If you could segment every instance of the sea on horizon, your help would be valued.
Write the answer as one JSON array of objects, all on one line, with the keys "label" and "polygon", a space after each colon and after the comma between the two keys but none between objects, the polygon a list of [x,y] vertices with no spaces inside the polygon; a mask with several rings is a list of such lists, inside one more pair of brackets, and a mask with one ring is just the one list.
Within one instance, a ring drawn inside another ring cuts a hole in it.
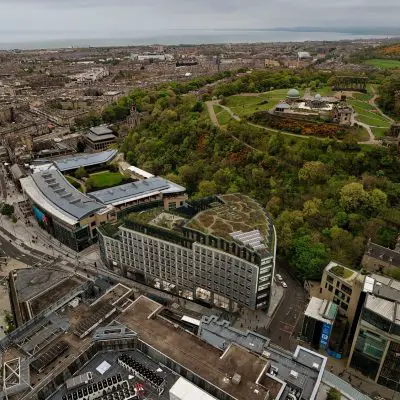
[{"label": "sea on horizon", "polygon": [[44,49],[52,49],[77,47],[107,47],[145,45],[151,45],[155,44],[166,45],[180,45],[184,44],[189,45],[235,43],[301,42],[310,41],[332,41],[366,39],[382,39],[389,38],[391,35],[369,35],[333,32],[308,32],[276,30],[226,30],[222,31],[214,30],[195,31],[179,30],[162,33],[153,34],[147,33],[129,34],[129,36],[121,37],[97,38],[99,37],[77,38],[63,38],[59,33],[51,38],[42,38],[11,33],[0,32],[0,49],[4,50],[19,49],[23,50]]}]

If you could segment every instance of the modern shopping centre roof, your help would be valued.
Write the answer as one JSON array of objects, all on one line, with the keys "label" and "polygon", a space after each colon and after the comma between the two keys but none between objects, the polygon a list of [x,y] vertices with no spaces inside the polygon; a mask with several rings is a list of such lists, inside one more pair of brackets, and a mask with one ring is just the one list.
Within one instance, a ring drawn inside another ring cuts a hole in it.
[{"label": "modern shopping centre roof", "polygon": [[75,224],[81,219],[105,207],[100,203],[80,192],[71,185],[65,178],[60,171],[56,169],[44,171],[33,174],[29,177],[21,179],[21,184],[24,191],[34,202],[47,212],[71,225]]},{"label": "modern shopping centre roof", "polygon": [[55,166],[62,172],[76,169],[80,167],[90,167],[92,166],[106,163],[112,160],[117,154],[117,150],[109,150],[101,152],[90,154],[79,154],[74,156],[61,159],[54,161]]},{"label": "modern shopping centre roof", "polygon": [[101,190],[90,193],[90,196],[100,202],[107,205],[116,205],[121,204],[145,197],[161,193],[166,194],[181,193],[185,192],[185,188],[162,178],[157,177],[147,179],[130,183],[115,187]]}]

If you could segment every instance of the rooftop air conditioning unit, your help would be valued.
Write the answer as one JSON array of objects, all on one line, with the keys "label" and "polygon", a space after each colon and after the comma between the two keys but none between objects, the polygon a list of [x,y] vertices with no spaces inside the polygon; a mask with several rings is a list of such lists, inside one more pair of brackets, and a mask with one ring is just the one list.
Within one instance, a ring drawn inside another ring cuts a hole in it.
[{"label": "rooftop air conditioning unit", "polygon": [[289,374],[289,376],[295,379],[299,378],[298,377],[298,372],[297,372],[293,370],[291,370]]},{"label": "rooftop air conditioning unit", "polygon": [[269,358],[271,357],[271,353],[267,351],[264,350],[262,353],[262,355],[263,357],[268,359]]},{"label": "rooftop air conditioning unit", "polygon": [[236,373],[235,373],[232,378],[231,380],[233,384],[238,385],[240,383],[241,379],[241,375],[240,375]]},{"label": "rooftop air conditioning unit", "polygon": [[314,369],[319,370],[320,366],[319,364],[314,362],[312,366]]}]

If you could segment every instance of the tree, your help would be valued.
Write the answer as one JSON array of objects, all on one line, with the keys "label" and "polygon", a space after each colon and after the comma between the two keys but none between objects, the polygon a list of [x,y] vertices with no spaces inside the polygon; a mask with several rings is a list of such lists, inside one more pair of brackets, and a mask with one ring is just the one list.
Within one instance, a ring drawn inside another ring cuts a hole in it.
[{"label": "tree", "polygon": [[314,217],[319,214],[322,202],[321,200],[317,198],[313,198],[312,200],[309,200],[304,203],[303,210],[303,215],[306,217]]},{"label": "tree", "polygon": [[14,211],[14,206],[6,203],[2,206],[1,210],[1,214],[4,215],[11,217],[13,215]]},{"label": "tree", "polygon": [[378,212],[382,210],[386,207],[387,203],[387,195],[382,190],[378,189],[373,189],[369,194],[368,205],[371,210],[374,211]]},{"label": "tree", "polygon": [[367,203],[368,199],[368,193],[364,190],[363,185],[359,183],[354,182],[344,186],[341,190],[340,195],[341,193],[340,202],[341,206],[347,211],[354,211],[359,209]]},{"label": "tree", "polygon": [[399,233],[397,229],[391,227],[385,226],[383,226],[378,230],[377,235],[377,243],[385,247],[392,248],[395,246],[397,237],[398,237]]},{"label": "tree", "polygon": [[204,180],[199,183],[199,190],[198,197],[206,197],[214,195],[218,193],[218,189],[216,184],[212,181]]},{"label": "tree", "polygon": [[267,211],[273,215],[275,217],[277,217],[279,213],[281,204],[281,200],[279,197],[275,196],[273,196],[268,202],[266,207]]},{"label": "tree", "polygon": [[312,243],[311,239],[309,235],[305,235],[293,240],[289,254],[290,262],[296,269],[296,271],[300,278],[305,279],[318,280],[322,277],[322,272],[329,259],[327,249],[323,243]]},{"label": "tree", "polygon": [[395,96],[396,92],[400,90],[400,74],[393,74],[385,79],[379,88],[379,103],[382,108],[392,114],[400,113],[400,105],[397,109],[396,106]]},{"label": "tree", "polygon": [[204,107],[202,102],[201,101],[197,101],[192,108],[192,112],[196,112],[198,113],[202,112]]},{"label": "tree", "polygon": [[85,168],[83,167],[79,167],[75,172],[74,174],[77,179],[81,179],[88,176],[88,174]]},{"label": "tree", "polygon": [[326,400],[341,400],[341,392],[339,391],[335,388],[330,388],[329,392],[327,394]]},{"label": "tree", "polygon": [[109,163],[109,167],[108,165],[110,171],[113,172],[118,172],[119,170],[118,164],[116,163],[111,163],[110,165]]},{"label": "tree", "polygon": [[305,163],[298,173],[299,180],[306,182],[316,183],[321,182],[325,182],[328,177],[328,172],[327,168],[323,162],[317,161],[311,161]]},{"label": "tree", "polygon": [[343,211],[338,211],[340,212],[337,212],[333,220],[332,221],[332,225],[334,226],[345,227],[348,223],[349,221],[347,213]]}]

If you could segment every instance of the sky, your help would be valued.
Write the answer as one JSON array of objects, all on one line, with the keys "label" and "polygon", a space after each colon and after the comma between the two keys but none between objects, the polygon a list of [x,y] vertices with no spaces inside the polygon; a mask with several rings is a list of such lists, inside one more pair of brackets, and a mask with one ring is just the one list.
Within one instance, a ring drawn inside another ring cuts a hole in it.
[{"label": "sky", "polygon": [[395,27],[399,25],[400,9],[400,0],[219,0],[0,0],[0,41],[34,39],[125,37],[140,32],[144,35],[150,32],[158,32],[174,29],[260,29],[264,28],[310,26],[317,27]]}]

